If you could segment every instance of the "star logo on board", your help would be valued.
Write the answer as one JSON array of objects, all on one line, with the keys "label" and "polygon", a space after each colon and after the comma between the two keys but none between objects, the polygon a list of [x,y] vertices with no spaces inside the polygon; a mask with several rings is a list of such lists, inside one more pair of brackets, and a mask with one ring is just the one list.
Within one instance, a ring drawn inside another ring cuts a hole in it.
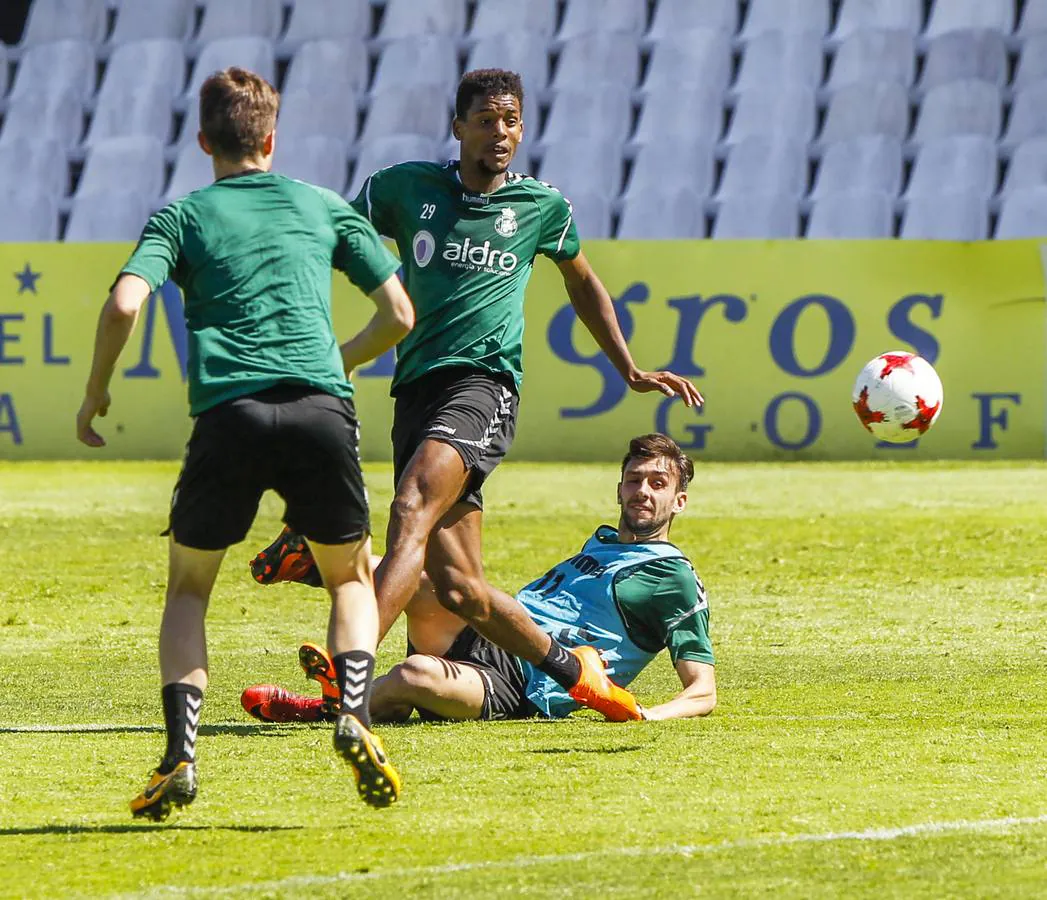
[{"label": "star logo on board", "polygon": [[14,277],[19,281],[18,295],[28,291],[37,295],[36,281],[41,277],[42,273],[33,271],[28,261],[21,272],[15,272]]},{"label": "star logo on board", "polygon": [[509,238],[516,234],[518,229],[518,222],[514,210],[509,207],[502,209],[494,224],[495,231],[503,237]]}]

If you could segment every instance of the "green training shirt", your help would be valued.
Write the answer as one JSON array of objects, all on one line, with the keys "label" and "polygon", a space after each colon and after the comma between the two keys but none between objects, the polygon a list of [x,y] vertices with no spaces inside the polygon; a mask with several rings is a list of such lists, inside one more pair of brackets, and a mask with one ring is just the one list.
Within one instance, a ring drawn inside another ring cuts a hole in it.
[{"label": "green training shirt", "polygon": [[680,558],[664,558],[653,560],[620,575],[614,585],[615,600],[629,636],[640,648],[652,653],[668,648],[673,664],[681,659],[711,664],[715,662],[709,632],[709,613],[704,586],[688,561]]},{"label": "green training shirt", "polygon": [[528,176],[510,173],[502,187],[487,195],[475,194],[464,188],[456,161],[444,165],[428,162],[407,162],[380,170],[369,177],[352,205],[369,219],[379,232],[395,240],[404,266],[404,284],[416,307],[416,326],[399,345],[392,390],[433,370],[450,366],[469,366],[488,372],[510,374],[518,386],[522,379],[523,303],[525,289],[538,253],[557,261],[572,259],[581,251],[570,204],[557,189]]},{"label": "green training shirt", "polygon": [[353,389],[346,378],[331,318],[331,269],[342,271],[364,294],[374,291],[400,267],[370,224],[335,192],[273,173],[253,170],[218,181],[166,206],[151,216],[133,253],[121,272],[141,276],[155,292],[169,277],[184,291],[188,344],[188,380],[190,413],[193,417],[223,401],[258,392],[282,382],[308,385],[337,396],[350,397]]}]

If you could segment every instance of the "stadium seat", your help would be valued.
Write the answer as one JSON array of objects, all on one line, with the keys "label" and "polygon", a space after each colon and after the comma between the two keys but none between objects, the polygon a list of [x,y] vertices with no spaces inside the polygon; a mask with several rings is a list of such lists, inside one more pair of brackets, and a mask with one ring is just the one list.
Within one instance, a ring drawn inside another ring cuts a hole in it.
[{"label": "stadium seat", "polygon": [[798,33],[812,31],[823,37],[828,30],[830,18],[830,0],[750,0],[749,11],[741,32],[741,40],[748,41],[762,33],[776,31]]},{"label": "stadium seat", "polygon": [[903,30],[863,29],[848,35],[840,44],[833,59],[828,85],[831,90],[837,90],[847,85],[880,81],[897,83],[907,88],[913,84],[916,62],[916,50],[915,35]]},{"label": "stadium seat", "polygon": [[65,242],[102,242],[135,241],[140,237],[143,228],[152,212],[150,200],[131,190],[110,190],[78,194],[73,202],[64,237]]},{"label": "stadium seat", "polygon": [[632,107],[631,90],[621,85],[606,85],[578,86],[558,91],[553,100],[541,139],[543,142],[574,138],[581,134],[587,135],[588,140],[595,143],[607,142],[620,143],[626,139],[632,123]]},{"label": "stadium seat", "polygon": [[165,178],[163,143],[155,137],[141,136],[108,138],[93,145],[87,154],[76,195],[126,190],[134,191],[150,203],[157,201],[163,190]]},{"label": "stadium seat", "polygon": [[1045,31],[1031,34],[1023,38],[1021,42],[1021,53],[1013,81],[1012,86],[1016,91],[1042,80],[1047,80],[1047,29]]},{"label": "stadium seat", "polygon": [[274,40],[279,33],[282,25],[282,0],[206,0],[202,19],[195,40],[198,45],[205,45],[214,41],[232,38],[256,37]]},{"label": "stadium seat", "polygon": [[416,134],[439,141],[445,140],[450,132],[450,125],[452,114],[449,95],[442,88],[429,86],[390,88],[372,95],[361,137],[364,141],[372,141],[378,138],[396,134]]},{"label": "stadium seat", "polygon": [[205,45],[196,60],[191,77],[183,96],[189,104],[195,105],[198,98],[199,90],[205,79],[215,72],[231,66],[239,66],[250,70],[260,75],[271,83],[275,84],[275,57],[272,41],[258,36],[245,36],[219,39]]},{"label": "stadium seat", "polygon": [[378,92],[388,88],[401,86],[430,85],[436,86],[447,92],[453,92],[459,79],[457,48],[454,39],[445,35],[435,34],[431,35],[416,35],[392,40],[384,45],[376,69],[372,90]]},{"label": "stadium seat", "polygon": [[640,63],[640,51],[638,38],[634,35],[618,32],[594,32],[569,38],[563,42],[556,71],[552,83],[554,88],[567,88],[581,84],[604,83],[619,83],[632,89],[639,81]]},{"label": "stadium seat", "polygon": [[745,138],[755,135],[778,135],[807,143],[814,134],[817,105],[814,89],[803,84],[783,82],[741,92],[737,97],[732,119],[725,138],[726,144],[733,144]]},{"label": "stadium seat", "polygon": [[83,108],[77,88],[70,87],[56,91],[38,87],[9,101],[4,118],[3,129],[0,133],[0,143],[23,137],[43,140],[56,139],[63,148],[71,148],[79,142],[83,131]]},{"label": "stadium seat", "polygon": [[921,103],[913,137],[916,142],[920,143],[937,138],[969,134],[980,134],[995,140],[999,136],[1002,114],[1002,101],[1000,88],[995,85],[976,80],[963,80],[943,84],[929,90]]},{"label": "stadium seat", "polygon": [[351,199],[356,197],[368,177],[375,172],[389,166],[408,161],[440,161],[439,143],[431,138],[408,134],[401,135],[390,135],[361,145],[354,167],[352,182],[346,196]]},{"label": "stadium seat", "polygon": [[546,37],[540,34],[523,31],[514,31],[482,38],[473,45],[467,60],[466,71],[487,68],[506,68],[519,74],[523,81],[525,96],[525,119],[529,119],[537,130],[539,122],[537,114],[538,104],[548,85],[550,74],[550,64]]},{"label": "stadium seat", "polygon": [[1024,86],[1015,94],[1007,129],[1002,142],[1009,147],[1033,138],[1047,136],[1047,78]]},{"label": "stadium seat", "polygon": [[994,237],[998,239],[1039,238],[1047,237],[1047,187],[1034,187],[1027,190],[1013,192],[1004,197],[997,222]]},{"label": "stadium seat", "polygon": [[944,2],[938,1],[933,7],[926,27],[925,36],[930,39],[949,32],[964,29],[991,29],[1008,36],[1014,29],[1015,9],[1016,3],[1012,0],[948,0]]},{"label": "stadium seat", "polygon": [[860,136],[881,134],[901,139],[907,135],[909,129],[910,111],[908,90],[901,85],[893,82],[881,81],[845,85],[831,94],[820,140],[826,144]]},{"label": "stadium seat", "polygon": [[843,0],[836,26],[832,34],[833,41],[842,41],[854,33],[868,29],[904,30],[915,36],[920,32],[923,18],[923,0]]},{"label": "stadium seat", "polygon": [[0,204],[5,212],[0,218],[0,242],[20,242],[53,241],[58,239],[58,212],[57,201],[51,192],[37,185],[23,185],[17,189],[0,194]]},{"label": "stadium seat", "polygon": [[900,190],[903,165],[902,141],[897,138],[884,135],[866,135],[827,145],[821,159],[811,197],[817,199],[828,195],[850,192],[872,193],[881,192],[896,196]]},{"label": "stadium seat", "polygon": [[938,195],[912,198],[906,202],[899,236],[904,239],[946,240],[963,241],[988,239],[989,205],[984,195],[969,192],[965,193],[942,193]]},{"label": "stadium seat", "polygon": [[648,94],[642,107],[633,142],[640,144],[657,143],[667,138],[699,138],[710,141],[718,140],[722,131],[724,122],[723,91],[699,86],[691,86],[675,91],[666,89]]},{"label": "stadium seat", "polygon": [[120,0],[114,29],[109,41],[112,46],[134,41],[157,39],[174,39],[182,41],[190,37],[194,22],[194,0],[151,0],[147,3],[137,0]]},{"label": "stadium seat", "polygon": [[664,180],[660,190],[651,190],[626,197],[623,203],[616,236],[620,239],[683,239],[704,237],[705,228],[704,197],[690,185],[665,185]]},{"label": "stadium seat", "polygon": [[540,169],[540,180],[550,183],[569,196],[587,191],[599,192],[612,199],[619,194],[622,177],[622,157],[615,145],[592,140],[588,137],[573,137],[550,143],[545,146]]},{"label": "stadium seat", "polygon": [[1004,37],[1000,32],[982,29],[951,31],[932,39],[929,43],[919,86],[923,89],[928,90],[945,83],[967,79],[976,79],[1002,86],[1006,83],[1008,63]]},{"label": "stadium seat", "polygon": [[74,90],[81,102],[88,100],[94,94],[96,81],[96,63],[94,46],[85,40],[63,40],[30,46],[21,58],[10,94],[12,100],[42,89],[53,93],[69,89]]},{"label": "stadium seat", "polygon": [[459,37],[464,33],[466,21],[466,0],[428,0],[421,4],[414,0],[386,0],[383,16],[378,36],[382,41],[415,35],[441,34]]},{"label": "stadium seat", "polygon": [[290,177],[328,188],[341,194],[345,188],[348,174],[348,154],[346,142],[328,136],[313,135],[284,139],[278,142],[274,157],[274,170]]},{"label": "stadium seat", "polygon": [[172,175],[163,199],[163,203],[169,203],[213,182],[214,176],[211,157],[207,155],[195,144],[182,146],[177,152]]},{"label": "stadium seat", "polygon": [[988,198],[992,196],[996,188],[998,166],[995,140],[977,135],[961,135],[953,137],[928,141],[922,145],[916,158],[905,194],[907,197],[932,196],[942,193],[970,192]]},{"label": "stadium seat", "polygon": [[557,37],[564,40],[591,32],[623,32],[639,38],[646,28],[646,3],[635,0],[568,0],[563,19]]},{"label": "stadium seat", "polygon": [[1026,41],[1035,34],[1047,31],[1047,0],[1025,0],[1021,20],[1017,32]]},{"label": "stadium seat", "polygon": [[470,32],[471,39],[485,39],[511,34],[531,33],[547,37],[551,37],[555,30],[557,17],[556,0],[529,0],[525,4],[515,0],[485,0],[476,6],[476,11]]},{"label": "stadium seat", "polygon": [[791,82],[816,88],[820,85],[823,75],[822,37],[813,32],[789,33],[776,31],[762,33],[744,45],[744,51],[734,90],[765,89]]},{"label": "stadium seat", "polygon": [[292,58],[283,87],[284,91],[306,90],[315,91],[348,89],[358,96],[366,91],[369,65],[367,50],[363,39],[354,37],[341,37],[337,39],[311,40],[300,45]]},{"label": "stadium seat", "polygon": [[104,81],[98,94],[85,144],[89,145],[110,137],[135,134],[151,135],[166,143],[171,135],[173,99],[181,93],[185,81],[186,69],[181,42],[169,39],[158,39],[133,42],[117,46],[109,60]]},{"label": "stadium seat", "polygon": [[[305,43],[315,41],[351,41],[354,47],[369,36],[371,21],[371,9],[368,0],[296,0],[292,7],[286,32],[280,40],[279,46],[281,54],[294,53]],[[366,72],[366,56],[364,56],[364,67]]]},{"label": "stadium seat", "polygon": [[60,198],[67,193],[69,185],[69,175],[65,148],[55,139],[43,140],[23,136],[0,144],[0,195],[6,195],[27,186],[42,189],[55,198]]},{"label": "stadium seat", "polygon": [[97,46],[104,40],[107,23],[107,9],[105,0],[35,0],[30,7],[21,43],[23,47],[63,40],[83,40]]},{"label": "stadium seat", "polygon": [[1006,195],[1013,192],[1047,185],[1047,136],[1026,141],[1018,145],[1011,157],[1004,183],[1001,188],[1001,195]]},{"label": "stadium seat", "polygon": [[715,239],[779,239],[799,237],[799,214],[797,200],[790,195],[753,193],[736,195],[721,202],[713,225],[711,237]]},{"label": "stadium seat", "polygon": [[721,200],[754,194],[769,195],[784,195],[800,198],[806,193],[807,181],[807,160],[805,143],[763,136],[753,136],[740,141],[730,149],[716,196]]},{"label": "stadium seat", "polygon": [[826,193],[813,203],[808,221],[806,237],[814,239],[876,239],[893,237],[894,219],[893,206],[895,197],[881,192],[863,192],[849,191],[837,193]]},{"label": "stadium seat", "polygon": [[580,240],[610,238],[612,234],[612,212],[611,203],[603,193],[590,190],[581,190],[567,196],[567,200],[571,204],[573,221],[578,233]]},{"label": "stadium seat", "polygon": [[731,41],[723,32],[713,29],[697,29],[666,37],[654,47],[642,86],[645,91],[663,90],[676,91],[682,88],[698,86],[714,91],[723,91],[730,81],[732,62]]},{"label": "stadium seat", "polygon": [[356,139],[358,115],[356,96],[348,89],[317,92],[306,90],[296,90],[282,95],[278,124],[278,139],[301,138],[316,135],[321,135],[337,139],[349,145]]},{"label": "stadium seat", "polygon": [[[640,147],[634,159],[623,196],[629,199],[642,194],[658,194],[668,186],[678,186],[692,191],[702,198],[708,197],[712,191],[715,165],[713,141],[707,138],[693,136],[685,140],[665,140]],[[677,172],[678,180],[667,181],[666,172]]]},{"label": "stadium seat", "polygon": [[646,37],[650,39],[660,40],[682,32],[697,29],[713,29],[722,31],[731,37],[737,32],[739,23],[737,0],[704,0],[700,3],[696,3],[692,0],[659,0],[655,10],[654,17]]}]

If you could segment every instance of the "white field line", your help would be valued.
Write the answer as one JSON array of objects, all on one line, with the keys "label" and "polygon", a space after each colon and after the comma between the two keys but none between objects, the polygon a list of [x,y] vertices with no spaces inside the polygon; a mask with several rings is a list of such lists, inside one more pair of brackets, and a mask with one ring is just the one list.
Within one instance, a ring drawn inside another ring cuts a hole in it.
[{"label": "white field line", "polygon": [[935,822],[888,828],[819,833],[807,833],[721,842],[704,845],[669,845],[657,847],[622,847],[572,853],[517,857],[506,860],[482,861],[383,869],[365,872],[343,872],[330,875],[302,875],[224,887],[213,886],[196,888],[161,886],[142,893],[117,895],[124,900],[144,900],[155,897],[223,896],[254,892],[297,891],[326,886],[418,877],[428,877],[476,871],[523,868],[583,862],[604,857],[639,857],[662,856],[688,858],[721,851],[849,841],[889,841],[913,837],[1006,830],[1047,824],[1047,813],[1039,816]]}]

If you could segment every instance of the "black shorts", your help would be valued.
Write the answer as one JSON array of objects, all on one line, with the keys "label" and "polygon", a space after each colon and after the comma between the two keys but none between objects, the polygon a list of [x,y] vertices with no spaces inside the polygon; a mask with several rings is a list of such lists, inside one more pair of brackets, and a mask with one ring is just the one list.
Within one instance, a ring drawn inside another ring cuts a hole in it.
[{"label": "black shorts", "polygon": [[[529,718],[538,714],[538,710],[527,698],[525,693],[526,683],[520,665],[515,657],[482,636],[468,625],[458,636],[442,658],[472,667],[478,671],[484,681],[485,693],[480,720],[505,720]],[[418,709],[422,721],[446,721],[445,717],[440,716],[423,709]],[[416,652],[408,643],[408,655]]]},{"label": "black shorts", "polygon": [[291,529],[320,543],[337,544],[357,541],[370,532],[367,500],[358,454],[359,428],[352,401],[299,385],[283,384],[258,393],[227,401],[201,413],[196,419],[186,450],[186,457],[173,494],[169,530],[178,543],[200,550],[221,550],[244,539],[254,519],[264,490],[273,488],[286,502],[284,520]]},{"label": "black shorts", "polygon": [[447,443],[458,452],[471,476],[460,500],[482,509],[481,485],[504,457],[514,439],[519,399],[513,379],[509,376],[494,375],[469,367],[450,367],[433,371],[398,387],[396,391],[392,437],[394,460],[394,480],[397,485],[415,452],[424,440],[432,439]]}]

